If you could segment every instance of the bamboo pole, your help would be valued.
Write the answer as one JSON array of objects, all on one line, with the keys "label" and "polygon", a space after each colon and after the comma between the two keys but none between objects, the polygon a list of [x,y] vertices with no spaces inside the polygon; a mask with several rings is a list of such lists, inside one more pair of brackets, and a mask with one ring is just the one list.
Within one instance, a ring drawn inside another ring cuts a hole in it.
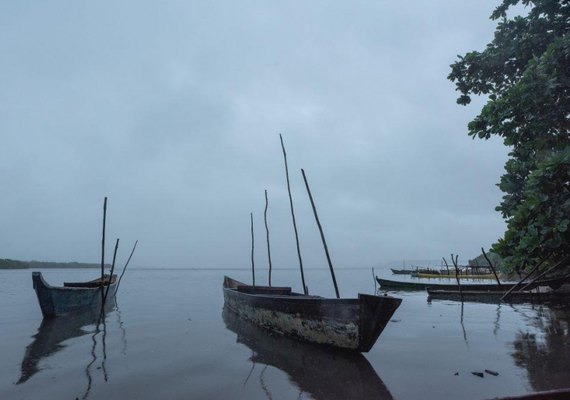
[{"label": "bamboo pole", "polygon": [[485,252],[483,247],[481,247],[481,250],[484,257],[487,261],[494,275],[496,280],[499,287],[500,289],[502,286],[502,285],[498,277],[495,269],[493,265]]},{"label": "bamboo pole", "polygon": [[104,198],[103,215],[102,240],[101,257],[101,291],[102,305],[102,309],[104,306],[104,302],[103,304],[104,298],[103,294],[104,282],[104,263],[105,243],[105,239],[106,221],[107,201],[107,197]]},{"label": "bamboo pole", "polygon": [[127,261],[119,278],[115,292],[115,298],[118,291],[122,278],[131,259],[133,255],[135,250],[138,243],[138,239],[135,243]]},{"label": "bamboo pole", "polygon": [[[455,275],[458,286],[458,291],[459,289],[461,301],[463,301],[462,289],[458,275],[458,268],[454,259],[454,255],[452,253],[451,255],[451,259],[454,265],[456,274]],[[442,258],[445,264],[447,269],[449,270],[449,267],[447,262],[445,258]]]},{"label": "bamboo pole", "polygon": [[302,259],[301,255],[298,234],[294,210],[290,184],[288,169],[287,157],[283,141],[282,135],[280,133],[280,138],[284,159],[286,175],[288,192],[289,196],[291,212],[296,242],[296,245],[299,263],[302,283],[304,294],[307,295],[308,291],[305,282]]},{"label": "bamboo pole", "polygon": [[254,214],[250,213],[251,227],[251,245],[252,243],[251,256],[252,274],[253,286],[255,286],[255,278],[254,259],[254,236],[253,215]]},{"label": "bamboo pole", "polygon": [[115,268],[116,256],[119,244],[119,240],[117,237],[116,244],[114,250],[113,259],[110,273],[109,278],[109,280],[102,303],[103,307],[102,308],[101,313],[104,313],[104,309],[109,290],[111,286],[113,273]]},{"label": "bamboo pole", "polygon": [[553,266],[544,271],[536,277],[521,289],[521,291],[525,290],[526,288],[544,276],[551,271],[557,268],[564,263],[570,258],[570,256],[568,256],[557,263]]},{"label": "bamboo pole", "polygon": [[265,202],[264,219],[266,232],[267,246],[268,258],[269,270],[268,283],[271,288],[272,265],[271,258],[270,245],[270,241],[268,225],[267,218],[268,203],[268,199],[267,190],[265,190]]},{"label": "bamboo pole", "polygon": [[[502,296],[500,300],[502,301],[512,292],[516,289],[537,270],[543,263],[546,259],[543,259],[525,276],[519,280],[519,282],[512,287]],[[526,261],[522,264],[526,263]]]},{"label": "bamboo pole", "polygon": [[332,263],[330,257],[328,249],[322,227],[318,217],[317,211],[314,202],[309,186],[306,176],[305,171],[301,169],[302,174],[311,204],[313,211],[319,230],[324,248],[329,267],[331,274],[335,290],[336,296],[338,298],[340,298],[338,287]]}]

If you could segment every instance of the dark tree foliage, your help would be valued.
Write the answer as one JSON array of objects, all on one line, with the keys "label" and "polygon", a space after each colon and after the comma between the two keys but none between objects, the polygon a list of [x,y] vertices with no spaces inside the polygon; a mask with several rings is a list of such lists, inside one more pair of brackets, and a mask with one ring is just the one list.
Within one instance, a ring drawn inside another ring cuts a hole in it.
[{"label": "dark tree foliage", "polygon": [[[488,139],[493,135],[500,136],[511,149],[504,173],[498,185],[505,195],[497,209],[507,221],[507,232],[493,246],[492,250],[502,256],[507,270],[533,265],[542,258],[555,262],[570,254],[570,0],[504,0],[490,16],[498,22],[493,41],[481,52],[473,51],[458,57],[448,78],[455,83],[460,95],[457,102],[462,105],[470,104],[471,95],[485,95],[489,99],[478,116],[468,124],[469,136]],[[527,14],[508,18],[507,12],[518,3],[524,5]]]}]

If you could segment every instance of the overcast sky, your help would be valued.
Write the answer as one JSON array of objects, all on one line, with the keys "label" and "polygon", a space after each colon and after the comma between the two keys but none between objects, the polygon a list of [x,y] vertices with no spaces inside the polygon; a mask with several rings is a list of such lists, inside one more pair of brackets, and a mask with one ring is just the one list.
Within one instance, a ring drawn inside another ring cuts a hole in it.
[{"label": "overcast sky", "polygon": [[438,259],[452,252],[467,260],[477,255],[481,246],[489,247],[504,231],[505,223],[494,209],[502,197],[496,185],[503,172],[508,150],[497,138],[485,141],[468,138],[466,125],[479,111],[483,102],[477,99],[468,108],[457,105],[455,87],[446,78],[457,55],[482,48],[492,39],[495,23],[487,19],[498,2],[474,0],[408,1],[115,1],[5,1],[0,3],[0,259],[99,262],[103,197],[108,196],[108,255],[117,236],[121,241],[119,260],[125,260],[135,239],[140,241],[133,265],[143,267],[248,267],[250,263],[250,212],[255,213],[256,263],[261,268],[267,264],[263,219],[264,189],[269,190],[269,219],[274,267],[298,266],[279,135],[284,134],[303,258],[308,267],[325,267],[326,261],[299,168],[306,171],[335,267],[372,267],[403,259]]}]

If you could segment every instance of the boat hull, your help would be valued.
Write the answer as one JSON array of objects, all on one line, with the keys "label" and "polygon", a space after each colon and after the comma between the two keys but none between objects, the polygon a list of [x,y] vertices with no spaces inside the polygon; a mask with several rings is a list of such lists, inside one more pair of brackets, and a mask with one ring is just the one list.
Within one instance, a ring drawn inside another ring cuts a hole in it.
[{"label": "boat hull", "polygon": [[226,307],[241,317],[263,328],[300,340],[322,345],[363,352],[369,352],[402,300],[388,296],[375,296],[359,294],[358,299],[329,299],[316,296],[309,296],[293,293],[287,288],[279,293],[271,292],[271,288],[248,286],[225,276],[224,283],[224,300]]},{"label": "boat hull", "polygon": [[[424,291],[429,288],[440,290],[457,290],[457,283],[447,284],[426,282],[396,281],[375,277],[380,286],[384,290],[415,290]],[[481,284],[477,283],[473,284],[469,283],[461,283],[462,290],[505,292],[515,286],[515,283],[505,282],[499,285],[495,283]],[[569,280],[568,276],[560,278],[555,278],[533,282],[527,289],[533,289],[540,286],[550,287],[552,289],[557,289]],[[520,288],[524,287],[526,283],[523,283]]]},{"label": "boat hull", "polygon": [[55,317],[89,310],[92,311],[101,308],[103,294],[108,291],[107,298],[115,296],[117,282],[114,274],[109,286],[108,281],[102,288],[100,285],[95,285],[95,281],[73,284],[75,283],[68,283],[63,287],[57,287],[49,285],[44,279],[40,272],[33,272],[32,275],[34,289],[36,293],[43,317]]},{"label": "boat hull", "polygon": [[570,303],[570,294],[565,292],[537,292],[533,291],[511,292],[503,301],[501,299],[505,293],[503,292],[463,290],[438,290],[428,289],[428,300],[445,300],[471,302],[492,303],[497,303],[504,302],[509,304],[532,303]]},{"label": "boat hull", "polygon": [[395,269],[391,268],[392,273],[398,275],[411,275],[411,274],[416,271],[409,269]]}]

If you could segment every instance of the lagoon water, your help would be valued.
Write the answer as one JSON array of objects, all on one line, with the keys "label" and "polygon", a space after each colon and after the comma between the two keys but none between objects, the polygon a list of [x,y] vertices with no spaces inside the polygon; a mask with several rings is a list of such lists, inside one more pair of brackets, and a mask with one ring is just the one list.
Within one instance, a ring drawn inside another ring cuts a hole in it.
[{"label": "lagoon water", "polygon": [[[400,292],[391,294],[403,298],[403,302],[371,351],[362,355],[348,355],[278,337],[235,319],[232,313],[223,312],[222,280],[225,274],[246,282],[250,282],[250,271],[237,269],[188,270],[176,269],[133,269],[126,273],[119,290],[116,309],[107,314],[104,326],[85,320],[42,321],[29,270],[0,270],[0,399],[360,399],[483,399],[570,386],[570,309],[525,305],[464,304],[448,301],[427,302],[426,292]],[[357,292],[374,293],[375,287],[370,269],[337,269],[337,277],[342,297],[356,296]],[[52,285],[96,278],[97,270],[42,270],[46,280]],[[304,273],[311,293],[327,296],[335,295],[327,269],[310,269]],[[297,269],[273,271],[273,283],[300,289]],[[486,369],[498,372],[498,376],[485,373],[483,379],[472,374]],[[267,281],[261,270],[256,277],[258,283]],[[375,272],[389,278],[388,270]]]}]

